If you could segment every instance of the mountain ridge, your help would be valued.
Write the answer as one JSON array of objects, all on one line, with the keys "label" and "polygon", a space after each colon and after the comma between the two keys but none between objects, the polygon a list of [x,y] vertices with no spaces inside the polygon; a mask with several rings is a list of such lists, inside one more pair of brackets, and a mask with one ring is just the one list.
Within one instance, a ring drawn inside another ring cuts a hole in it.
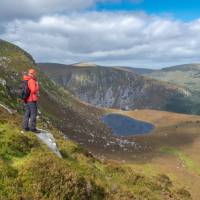
[{"label": "mountain ridge", "polygon": [[181,87],[160,81],[157,81],[120,68],[110,67],[96,66],[91,68],[86,66],[83,68],[76,67],[72,65],[57,65],[45,63],[41,64],[37,64],[43,71],[45,73],[56,82],[70,91],[76,96],[82,100],[96,106],[115,108],[126,109],[126,110],[142,108],[161,109],[165,110],[169,101],[177,96],[189,96],[190,92],[183,87]]},{"label": "mountain ridge", "polygon": [[[152,175],[142,172],[133,166],[119,162],[100,160],[96,158],[81,146],[67,138],[63,133],[68,133],[73,132],[73,135],[87,137],[87,133],[94,131],[99,134],[94,135],[96,139],[105,132],[110,133],[97,119],[101,115],[106,112],[85,104],[77,100],[67,91],[60,87],[50,80],[34,65],[34,61],[28,57],[18,48],[10,43],[2,42],[0,45],[0,56],[1,60],[0,69],[0,100],[8,109],[0,107],[0,189],[0,199],[5,200],[16,199],[14,200],[41,199],[45,200],[52,199],[64,200],[68,199],[81,200],[113,200],[117,199],[136,200],[144,199],[162,200],[169,197],[173,200],[186,200],[191,199],[191,195],[184,187],[172,182],[170,178],[164,174],[158,174]],[[26,72],[30,66],[38,70],[38,78],[41,85],[41,91],[39,105],[39,111],[38,126],[52,132],[63,158],[62,160],[55,155],[44,145],[40,142],[34,134],[30,132],[23,134],[20,129],[22,117],[22,110],[21,103],[17,99],[17,86],[20,82],[22,76],[21,72]],[[62,132],[61,131],[64,125],[69,127]],[[12,113],[7,111],[12,109]],[[105,144],[101,143],[102,147]]]},{"label": "mountain ridge", "polygon": [[185,71],[196,70],[200,70],[200,64],[198,63],[193,63],[189,64],[184,64],[168,67],[163,68],[160,70],[167,71],[177,71],[175,70],[180,71]]}]

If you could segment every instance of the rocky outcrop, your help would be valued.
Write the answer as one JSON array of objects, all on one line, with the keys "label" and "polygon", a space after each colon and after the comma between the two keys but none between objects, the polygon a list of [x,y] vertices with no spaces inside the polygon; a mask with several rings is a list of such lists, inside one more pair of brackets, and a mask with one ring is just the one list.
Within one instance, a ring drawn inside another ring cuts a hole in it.
[{"label": "rocky outcrop", "polygon": [[62,156],[57,146],[56,141],[54,137],[50,132],[40,129],[39,128],[40,132],[41,133],[35,135],[40,139],[38,140],[40,140],[45,144],[46,144],[51,151],[55,153],[58,157],[62,158]]}]

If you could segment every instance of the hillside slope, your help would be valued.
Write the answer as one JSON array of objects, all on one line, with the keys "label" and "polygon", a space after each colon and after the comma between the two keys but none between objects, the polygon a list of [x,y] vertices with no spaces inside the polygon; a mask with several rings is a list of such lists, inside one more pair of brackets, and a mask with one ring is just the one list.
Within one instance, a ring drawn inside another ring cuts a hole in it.
[{"label": "hillside slope", "polygon": [[190,93],[182,87],[179,87],[171,84],[165,83],[144,77],[134,73],[127,70],[108,67],[96,66],[90,66],[70,65],[66,66],[57,64],[51,64],[46,63],[42,64],[37,64],[48,76],[71,92],[82,100],[96,106],[112,108],[116,108],[128,110],[133,109],[140,108],[146,108],[164,110],[168,110],[168,104],[178,97],[184,97],[190,95]]},{"label": "hillside slope", "polygon": [[191,89],[192,90],[200,90],[200,64],[184,64],[186,65],[181,65],[165,68],[161,69],[163,70],[158,70],[152,73],[145,74],[147,75],[154,78],[174,83],[181,85],[183,85]]},{"label": "hillside slope", "polygon": [[[199,189],[200,181],[200,159],[199,155],[200,149],[200,116],[193,115],[189,115],[167,112],[151,110],[144,110],[126,111],[112,110],[114,111],[107,111],[117,113],[139,120],[149,122],[157,127],[149,134],[142,136],[136,136],[121,138],[122,142],[121,152],[112,144],[110,144],[110,148],[115,150],[111,157],[115,157],[117,159],[132,160],[131,164],[133,165],[142,171],[145,170],[147,174],[162,173],[166,173],[175,181],[179,181],[179,183],[185,185],[191,193],[194,200],[199,200],[200,193]],[[138,148],[131,147],[130,141],[136,143]]]},{"label": "hillside slope", "polygon": [[[18,47],[4,41],[0,41],[0,58],[1,62],[0,67],[0,101],[4,106],[0,106],[0,200],[26,200],[30,199],[45,200],[51,200],[55,199],[64,200],[113,200],[117,199],[132,200],[141,200],[143,199],[156,200],[170,199],[175,200],[186,200],[191,199],[190,193],[182,187],[178,187],[178,184],[173,184],[169,177],[164,174],[148,175],[135,170],[134,167],[120,163],[114,162],[103,162],[93,157],[89,152],[70,140],[66,140],[63,134],[55,126],[62,128],[66,126],[75,134],[79,131],[87,138],[87,131],[93,130],[96,134],[102,134],[108,130],[98,121],[99,110],[84,104],[77,100],[67,92],[57,86],[40,72],[39,79],[41,84],[40,109],[42,113],[38,120],[38,126],[49,131],[54,135],[63,159],[59,158],[54,154],[31,133],[24,134],[20,130],[22,108],[16,97],[17,87],[21,77],[20,71],[26,71],[30,66],[35,67],[34,61],[31,56]],[[5,107],[12,109],[12,115]],[[71,125],[64,125],[68,123]]]},{"label": "hillside slope", "polygon": [[184,87],[189,89],[191,93],[191,96],[183,98],[182,100],[178,99],[176,100],[181,102],[179,105],[178,103],[175,109],[175,111],[183,110],[187,113],[200,114],[200,64],[184,64],[186,65],[181,65],[165,68],[161,70],[157,70],[156,72],[146,74],[145,76],[170,83],[176,84]]},{"label": "hillside slope", "polygon": [[56,199],[63,200],[101,200],[105,199],[110,200],[120,199],[131,200],[139,200],[143,199],[156,200],[170,199],[175,200],[186,200],[191,199],[190,193],[185,189],[173,184],[169,177],[164,174],[153,176],[148,176],[136,170],[130,166],[114,162],[103,162],[94,158],[93,156],[76,144],[68,140],[65,140],[61,134],[53,127],[48,129],[53,133],[63,157],[63,159],[59,158],[54,154],[44,145],[38,141],[35,135],[31,133],[26,134],[20,133],[19,125],[21,116],[17,114],[12,115],[0,107],[0,187],[0,200],[8,200],[12,199],[19,200],[35,199],[48,200]]},{"label": "hillside slope", "polygon": [[140,75],[145,75],[146,74],[155,72],[157,70],[152,69],[144,68],[128,67],[114,67],[116,68],[129,71]]},{"label": "hillside slope", "polygon": [[[94,134],[99,143],[106,143],[106,140],[101,138],[106,135],[111,134],[111,132],[99,119],[102,113],[102,111],[81,102],[72,95],[67,91],[57,85],[48,78],[43,72],[36,68],[38,71],[38,78],[41,88],[40,93],[39,108],[44,121],[47,121],[46,118],[50,119],[56,127],[58,127],[71,138],[86,145],[87,145],[89,139],[93,139]],[[17,99],[17,94],[19,86],[20,81],[23,73],[26,73],[29,67],[36,67],[34,61],[30,55],[25,52],[21,49],[11,44],[4,41],[0,41],[0,93],[1,97],[0,102],[20,112],[24,111],[22,102]]]}]

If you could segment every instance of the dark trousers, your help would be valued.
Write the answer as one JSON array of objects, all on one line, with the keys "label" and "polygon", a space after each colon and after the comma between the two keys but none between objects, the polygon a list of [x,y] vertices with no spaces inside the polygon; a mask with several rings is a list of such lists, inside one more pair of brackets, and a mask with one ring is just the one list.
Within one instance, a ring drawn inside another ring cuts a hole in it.
[{"label": "dark trousers", "polygon": [[23,129],[27,129],[30,128],[30,130],[34,130],[36,129],[36,125],[37,109],[37,102],[28,102],[26,103],[25,104],[25,112],[23,122]]}]

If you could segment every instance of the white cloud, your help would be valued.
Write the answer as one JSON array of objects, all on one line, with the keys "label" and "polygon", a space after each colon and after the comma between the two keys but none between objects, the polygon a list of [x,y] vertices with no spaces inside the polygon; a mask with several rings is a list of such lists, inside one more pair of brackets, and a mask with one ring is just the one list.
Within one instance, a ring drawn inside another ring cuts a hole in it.
[{"label": "white cloud", "polygon": [[[1,0],[0,5],[0,22],[7,21],[5,22],[10,21],[16,19],[36,19],[41,17],[41,16],[54,14],[58,13],[61,14],[77,11],[83,10],[88,8],[95,7],[97,3],[101,3],[110,2],[116,3],[124,0]],[[139,0],[130,0],[136,2]]]},{"label": "white cloud", "polygon": [[3,20],[8,21],[13,19],[26,18],[35,18],[40,17],[44,15],[60,12],[69,12],[84,9],[94,5],[96,1],[92,0],[17,0],[19,1],[13,0],[1,0],[0,11],[0,20],[3,21]]},{"label": "white cloud", "polygon": [[90,61],[103,64],[124,65],[144,67],[161,67],[174,64],[200,61],[200,19],[187,23],[157,16],[150,16],[143,13],[133,13],[117,12],[113,13],[103,12],[88,12],[86,13],[81,13],[61,15],[44,16],[38,20],[16,20],[8,24],[5,33],[1,34],[0,37],[19,45],[24,48],[34,56],[37,61],[42,61],[68,63],[83,61]]}]

